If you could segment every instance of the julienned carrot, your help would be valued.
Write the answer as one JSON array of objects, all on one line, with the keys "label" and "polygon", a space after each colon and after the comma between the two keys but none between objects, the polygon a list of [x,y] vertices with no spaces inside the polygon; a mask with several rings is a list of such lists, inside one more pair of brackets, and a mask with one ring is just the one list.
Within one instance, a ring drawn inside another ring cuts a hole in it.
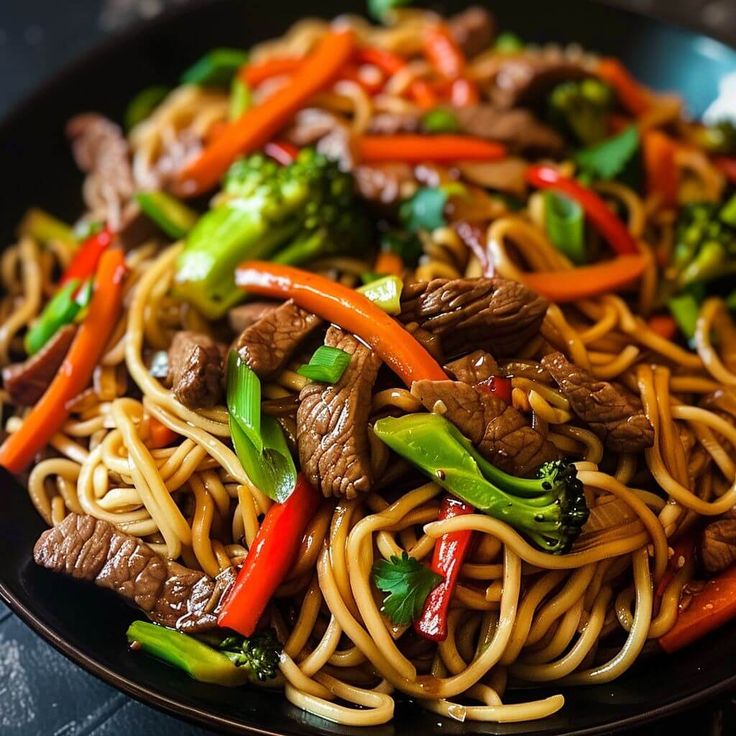
[{"label": "julienned carrot", "polygon": [[393,275],[401,277],[404,272],[404,263],[401,257],[396,253],[392,251],[381,251],[378,255],[374,264],[374,271],[379,274],[386,275]]},{"label": "julienned carrot", "polygon": [[587,218],[606,240],[613,250],[620,255],[636,254],[639,250],[633,237],[626,227],[595,192],[572,179],[561,174],[555,167],[546,165],[532,165],[527,168],[525,178],[530,185],[540,188],[558,191],[577,201],[582,207]]},{"label": "julienned carrot", "polygon": [[597,69],[597,73],[599,77],[610,84],[614,89],[620,102],[625,109],[637,118],[647,112],[652,106],[652,95],[638,82],[634,78],[618,59],[612,58],[605,58],[600,60]]},{"label": "julienned carrot", "polygon": [[236,157],[259,149],[285,126],[296,113],[316,94],[337,79],[342,69],[355,50],[355,36],[351,30],[331,30],[323,36],[312,53],[307,56],[292,76],[292,81],[261,103],[250,108],[237,120],[228,125],[221,135],[207,145],[199,156],[186,166],[178,175],[177,189],[181,195],[191,196],[205,192],[214,186]]},{"label": "julienned carrot", "polygon": [[551,301],[559,303],[574,301],[614,291],[630,284],[642,275],[646,266],[646,259],[641,255],[624,255],[609,261],[600,262],[595,264],[562,271],[527,273],[523,274],[523,282],[530,288]]},{"label": "julienned carrot", "polygon": [[432,356],[402,326],[363,295],[350,288],[319,275],[289,266],[269,262],[249,261],[238,266],[235,276],[236,284],[250,293],[285,299],[293,299],[296,304],[328,321],[338,325],[357,336],[373,349],[392,370],[410,387],[413,381],[425,379],[432,380],[444,380],[448,377]]},{"label": "julienned carrot", "polygon": [[428,81],[421,79],[416,79],[409,85],[408,92],[410,96],[413,100],[421,109],[428,110],[437,106],[439,99],[437,94],[432,86]]},{"label": "julienned carrot", "polygon": [[177,439],[178,435],[173,431],[154,417],[150,417],[148,427],[148,437],[145,444],[151,449],[158,449],[166,447]]},{"label": "julienned carrot", "polygon": [[423,53],[433,68],[442,76],[448,79],[456,79],[463,74],[466,64],[463,53],[453,37],[448,27],[442,23],[431,25],[424,33],[422,40]]},{"label": "julienned carrot", "polygon": [[247,64],[240,69],[238,76],[244,82],[251,88],[256,87],[266,80],[275,77],[293,74],[299,67],[303,60],[297,57],[283,57],[270,59],[256,64]]},{"label": "julienned carrot", "polygon": [[476,83],[465,77],[461,77],[453,81],[450,90],[450,100],[452,105],[456,107],[466,107],[478,104],[479,100],[479,93]]},{"label": "julienned carrot", "polygon": [[500,144],[469,136],[455,135],[431,135],[399,134],[397,135],[365,135],[358,140],[358,151],[360,160],[367,162],[403,161],[410,163],[420,163],[426,161],[432,161],[440,163],[449,163],[457,161],[489,161],[504,158],[507,150]]},{"label": "julienned carrot", "polygon": [[93,296],[86,317],[82,323],[62,365],[46,392],[25,418],[19,430],[9,436],[0,447],[0,464],[13,473],[20,473],[61,427],[68,417],[67,403],[89,385],[92,374],[116,324],[122,303],[122,289],[125,272],[124,257],[121,250],[106,250],[101,257],[95,278]]},{"label": "julienned carrot", "polygon": [[694,595],[689,605],[684,611],[680,611],[676,622],[672,628],[657,641],[668,654],[674,652],[696,641],[736,617],[736,567],[731,567],[707,582],[702,590]]},{"label": "julienned carrot", "polygon": [[643,133],[642,138],[643,157],[648,193],[658,195],[662,203],[668,207],[675,207],[677,204],[679,184],[679,172],[675,160],[677,145],[670,137],[658,130],[653,129]]}]

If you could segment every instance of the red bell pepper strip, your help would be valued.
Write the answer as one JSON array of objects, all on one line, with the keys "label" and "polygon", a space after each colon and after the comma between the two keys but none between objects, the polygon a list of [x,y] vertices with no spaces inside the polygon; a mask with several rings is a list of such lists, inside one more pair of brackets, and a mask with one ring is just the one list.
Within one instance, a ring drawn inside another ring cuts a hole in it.
[{"label": "red bell pepper strip", "polygon": [[25,418],[19,430],[8,437],[0,448],[0,464],[13,473],[21,472],[62,426],[68,417],[67,404],[89,384],[95,367],[115,327],[121,309],[123,284],[125,272],[124,256],[121,250],[113,249],[102,253],[94,283],[94,292],[86,317],[82,323],[62,365],[52,382],[40,400]]},{"label": "red bell pepper strip", "polygon": [[495,375],[475,385],[475,388],[483,393],[487,393],[503,400],[508,404],[512,404],[512,382],[509,378]]},{"label": "red bell pepper strip", "polygon": [[644,165],[646,176],[647,190],[650,195],[655,194],[659,196],[663,204],[667,207],[673,207],[677,206],[679,183],[679,172],[675,158],[677,148],[676,144],[670,137],[658,130],[648,130],[642,136],[642,146]]},{"label": "red bell pepper strip", "polygon": [[82,243],[64,272],[59,282],[59,287],[76,278],[82,282],[94,276],[102,254],[108,249],[114,238],[114,234],[108,227],[104,227],[101,231],[89,237]]},{"label": "red bell pepper strip", "polygon": [[614,251],[620,255],[635,254],[639,252],[635,240],[624,224],[620,221],[597,194],[574,180],[564,176],[554,167],[545,165],[533,165],[526,170],[526,179],[529,184],[537,188],[550,189],[561,192],[578,202],[582,207],[588,219],[609,244]]},{"label": "red bell pepper strip", "polygon": [[439,99],[433,87],[428,81],[421,79],[415,79],[409,86],[408,91],[409,95],[419,107],[425,110],[432,109],[438,105]]},{"label": "red bell pepper strip", "polygon": [[479,92],[476,84],[467,78],[462,77],[453,81],[450,90],[450,100],[452,105],[456,107],[466,107],[478,104],[479,100]]},{"label": "red bell pepper strip", "polygon": [[457,135],[432,135],[398,134],[396,135],[364,135],[358,141],[358,151],[360,160],[367,162],[403,161],[410,163],[418,163],[430,161],[441,163],[451,163],[457,161],[491,161],[506,157],[506,149],[500,144],[469,136]]},{"label": "red bell pepper strip", "polygon": [[267,512],[234,584],[227,596],[218,617],[218,625],[231,629],[246,637],[252,635],[267,605],[278,587],[291,569],[296,557],[306,529],[318,508],[322,498],[321,494],[307,482],[303,475],[299,473],[294,490],[284,503],[272,505]]},{"label": "red bell pepper strip", "polygon": [[314,50],[302,62],[292,76],[291,83],[280,89],[261,103],[250,108],[239,118],[228,125],[220,135],[206,146],[201,154],[183,168],[178,175],[176,185],[177,191],[186,197],[204,193],[215,185],[230,165],[238,156],[247,154],[262,147],[289,122],[294,115],[319,92],[333,83],[355,51],[355,34],[349,30],[331,30],[322,37]]},{"label": "red bell pepper strip", "polygon": [[264,153],[278,163],[285,166],[293,162],[299,154],[299,149],[294,145],[287,141],[278,140],[269,142],[264,145]]},{"label": "red bell pepper strip", "polygon": [[358,62],[374,65],[380,69],[388,76],[395,74],[405,67],[407,63],[405,59],[396,53],[376,47],[365,47],[358,50],[356,56]]},{"label": "red bell pepper strip", "polygon": [[639,117],[646,113],[652,106],[652,96],[639,82],[634,79],[630,73],[617,58],[605,58],[600,60],[597,69],[598,76],[613,87],[622,106],[634,116]]},{"label": "red bell pepper strip", "polygon": [[678,329],[675,321],[671,315],[663,314],[657,314],[649,317],[647,321],[647,325],[652,331],[668,340],[672,340],[676,337]]},{"label": "red bell pepper strip", "polygon": [[466,65],[466,61],[462,51],[453,37],[448,27],[444,24],[438,22],[427,29],[422,38],[422,47],[424,55],[437,73],[448,79],[456,79],[462,75]]},{"label": "red bell pepper strip", "polygon": [[727,157],[723,156],[714,158],[713,161],[716,167],[726,178],[731,183],[736,184],[736,157]]},{"label": "red bell pepper strip", "polygon": [[[433,589],[426,599],[421,616],[414,624],[415,631],[425,639],[439,642],[447,639],[447,615],[452,596],[456,587],[460,570],[471,544],[472,538],[472,531],[461,531],[443,535],[435,545],[431,569],[444,578],[443,582]],[[475,512],[473,507],[453,497],[444,497],[437,517],[439,521]]]},{"label": "red bell pepper strip", "polygon": [[629,285],[642,275],[647,265],[645,258],[640,255],[625,255],[615,259],[573,269],[550,272],[532,272],[523,274],[523,282],[530,288],[551,301],[558,303],[565,303],[612,292]]},{"label": "red bell pepper strip", "polygon": [[661,647],[668,653],[672,653],[696,641],[736,617],[736,567],[731,567],[705,583],[702,591],[695,594],[689,606],[679,613],[676,623],[667,633],[658,640]]},{"label": "red bell pepper strip", "polygon": [[248,261],[238,266],[235,276],[236,284],[250,293],[285,299],[293,299],[296,304],[328,321],[338,325],[357,336],[378,353],[384,362],[410,387],[415,380],[446,380],[447,376],[435,359],[396,321],[360,293],[341,284],[314,273],[290,266],[260,261]]}]

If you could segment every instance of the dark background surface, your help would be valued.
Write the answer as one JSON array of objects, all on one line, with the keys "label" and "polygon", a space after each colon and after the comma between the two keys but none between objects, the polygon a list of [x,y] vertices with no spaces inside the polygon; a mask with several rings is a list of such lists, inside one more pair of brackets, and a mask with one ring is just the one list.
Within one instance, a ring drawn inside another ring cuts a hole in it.
[{"label": "dark background surface", "polygon": [[[0,604],[0,736],[110,736],[127,733],[145,736],[191,736],[208,734],[204,730],[182,723],[140,704],[102,683],[69,662],[34,634]],[[151,16],[170,6],[195,0],[0,0],[0,115],[62,65],[134,20]],[[686,23],[691,20],[708,27],[713,34],[736,45],[736,0],[616,0],[617,4]],[[683,733],[712,736],[736,734],[736,708],[730,697],[636,733],[640,736]]]}]

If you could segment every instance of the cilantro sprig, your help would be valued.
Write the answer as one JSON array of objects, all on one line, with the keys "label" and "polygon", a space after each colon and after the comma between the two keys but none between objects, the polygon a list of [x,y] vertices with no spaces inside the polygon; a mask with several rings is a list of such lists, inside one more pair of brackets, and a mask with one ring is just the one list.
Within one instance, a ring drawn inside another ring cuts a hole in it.
[{"label": "cilantro sprig", "polygon": [[379,590],[388,594],[384,599],[382,610],[392,623],[397,626],[407,626],[420,616],[426,599],[432,590],[442,582],[443,578],[422,564],[416,559],[403,552],[401,557],[391,556],[389,560],[382,559],[375,564],[373,570],[373,580]]}]

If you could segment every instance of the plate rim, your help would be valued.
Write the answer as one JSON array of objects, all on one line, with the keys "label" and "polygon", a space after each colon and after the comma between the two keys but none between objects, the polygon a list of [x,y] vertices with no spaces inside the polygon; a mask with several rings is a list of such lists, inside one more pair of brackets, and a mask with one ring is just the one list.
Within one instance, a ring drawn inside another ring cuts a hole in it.
[{"label": "plate rim", "polygon": [[[63,639],[56,630],[14,595],[4,581],[0,578],[0,600],[32,631],[70,661],[106,684],[113,687],[145,705],[204,728],[237,734],[253,734],[257,736],[302,736],[303,731],[288,729],[276,730],[221,715],[167,696],[156,690],[150,690],[102,663]],[[141,33],[152,33],[175,19],[203,12],[206,7],[227,3],[231,0],[193,0],[184,4],[169,7],[153,18],[135,20],[123,29],[107,35],[87,49],[72,58],[9,106],[0,117],[0,139],[7,134],[8,130],[28,116],[32,109],[49,91],[70,81],[85,67],[113,52]],[[736,670],[733,675],[670,703],[660,705],[653,709],[617,719],[609,723],[567,730],[565,736],[600,736],[655,722],[713,700],[736,685]],[[700,36],[736,51],[736,39],[713,32],[697,21],[687,22],[673,18],[670,13],[656,13],[648,8],[638,10],[622,7],[614,0],[587,0],[633,19],[644,18],[653,24]]]}]

